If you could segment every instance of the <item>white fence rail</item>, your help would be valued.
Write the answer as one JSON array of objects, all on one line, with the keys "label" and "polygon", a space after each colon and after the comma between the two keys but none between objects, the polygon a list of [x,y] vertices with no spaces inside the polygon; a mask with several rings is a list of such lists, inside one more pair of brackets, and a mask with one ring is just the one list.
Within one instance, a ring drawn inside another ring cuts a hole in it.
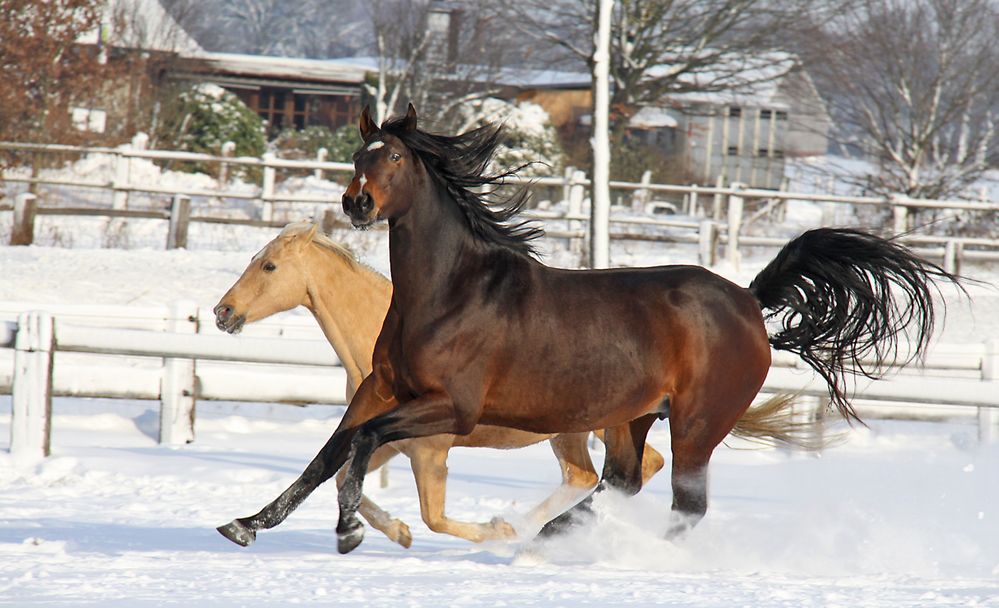
[{"label": "white fence rail", "polygon": [[[348,176],[354,171],[351,163],[280,159],[268,154],[261,158],[239,158],[192,153],[141,149],[139,142],[117,148],[103,148],[0,142],[0,151],[24,154],[102,154],[112,157],[114,168],[112,180],[57,179],[7,170],[0,172],[0,180],[31,185],[95,189],[111,192],[112,204],[109,208],[70,208],[63,206],[40,206],[34,193],[19,194],[12,204],[0,205],[0,211],[14,212],[10,244],[30,244],[34,238],[34,219],[40,215],[98,215],[107,217],[161,219],[170,221],[166,247],[186,247],[189,223],[204,222],[280,227],[289,219],[302,219],[316,212],[315,204],[327,204],[322,220],[327,231],[339,217],[334,199],[307,194],[280,194],[276,189],[278,170],[298,170]],[[738,265],[741,248],[749,246],[777,247],[785,244],[786,238],[746,234],[747,206],[751,201],[771,201],[770,212],[790,200],[819,202],[825,205],[878,206],[892,210],[894,233],[904,233],[911,228],[911,210],[927,208],[999,214],[999,202],[984,201],[912,199],[904,196],[862,197],[744,188],[737,184],[728,187],[652,184],[647,177],[640,182],[610,181],[613,190],[626,193],[626,206],[617,205],[611,212],[610,240],[647,240],[697,244],[700,264],[714,266],[719,246],[724,246],[725,259]],[[534,210],[528,214],[546,223],[549,236],[568,239],[572,250],[582,252],[589,237],[585,207],[591,182],[584,173],[570,168],[561,176],[512,179],[538,187],[553,189],[557,202],[566,202],[556,211]],[[217,189],[167,187],[152,183],[137,183],[130,177],[129,164],[132,159],[206,163],[220,166],[219,174],[226,174],[231,166],[252,167],[261,170],[260,185],[250,189],[234,189],[222,178]],[[999,261],[999,240],[985,238],[909,234],[902,239],[920,254],[941,261],[948,270],[956,271],[964,261]],[[194,197],[259,201],[260,219],[192,215],[190,200]],[[656,192],[683,196],[686,219],[665,219],[645,213],[647,204]],[[128,200],[131,193],[165,194],[172,198],[168,209],[129,209]],[[303,203],[302,217],[275,220],[272,207],[275,202]]]},{"label": "white fence rail", "polygon": [[[300,338],[295,322],[278,332],[264,325],[261,331],[287,334],[279,337],[242,337],[196,334],[200,311],[185,303],[151,314],[115,315],[116,310],[105,309],[106,318],[100,315],[101,307],[63,307],[55,313],[32,310],[18,313],[16,322],[0,320],[0,362],[4,362],[3,350],[13,348],[12,366],[0,370],[0,392],[12,392],[11,451],[19,458],[36,458],[48,455],[51,432],[51,401],[53,396],[137,398],[161,400],[160,442],[177,445],[194,440],[196,399],[301,403],[344,403],[346,377],[325,340]],[[899,375],[889,380],[858,382],[857,397],[877,402],[977,407],[980,439],[994,441],[999,433],[999,339],[984,344],[936,345],[916,375]],[[823,397],[826,389],[796,358],[778,352],[764,387],[765,392],[792,392]],[[116,365],[63,361],[58,357],[80,353],[87,358],[115,355]],[[154,366],[122,368],[124,358],[136,356],[163,362]],[[11,305],[0,307],[0,316],[10,316]],[[217,362],[238,363],[227,367]]]}]

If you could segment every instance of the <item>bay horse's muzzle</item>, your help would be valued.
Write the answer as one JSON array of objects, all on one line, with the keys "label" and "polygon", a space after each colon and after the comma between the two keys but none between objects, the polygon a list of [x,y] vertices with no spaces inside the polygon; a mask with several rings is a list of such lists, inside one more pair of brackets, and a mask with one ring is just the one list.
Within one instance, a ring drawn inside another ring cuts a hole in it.
[{"label": "bay horse's muzzle", "polygon": [[374,200],[368,193],[361,191],[355,196],[351,196],[347,193],[344,194],[341,201],[344,212],[350,217],[352,224],[356,227],[371,224],[375,219],[373,212],[374,208]]},{"label": "bay horse's muzzle", "polygon": [[245,315],[236,315],[233,307],[227,304],[219,303],[213,310],[216,317],[216,325],[219,330],[232,334],[238,333],[241,329],[245,321]]}]

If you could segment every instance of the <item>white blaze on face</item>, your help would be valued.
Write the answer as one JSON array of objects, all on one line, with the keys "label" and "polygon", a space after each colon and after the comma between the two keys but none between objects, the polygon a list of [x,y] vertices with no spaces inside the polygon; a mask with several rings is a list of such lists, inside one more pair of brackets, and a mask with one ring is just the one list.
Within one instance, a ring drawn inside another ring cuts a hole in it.
[{"label": "white blaze on face", "polygon": [[366,151],[373,151],[383,147],[385,145],[383,141],[375,141],[373,142],[367,146]]},{"label": "white blaze on face", "polygon": [[362,174],[359,179],[360,189],[359,187],[359,192],[363,193],[363,190],[365,185],[367,181],[366,175]]}]

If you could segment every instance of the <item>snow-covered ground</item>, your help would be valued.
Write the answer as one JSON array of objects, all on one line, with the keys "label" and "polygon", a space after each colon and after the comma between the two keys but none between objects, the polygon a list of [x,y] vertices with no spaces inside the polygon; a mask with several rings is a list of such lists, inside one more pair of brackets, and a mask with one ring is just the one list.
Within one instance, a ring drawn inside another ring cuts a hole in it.
[{"label": "snow-covered ground", "polygon": [[[978,445],[972,418],[941,422],[871,421],[869,429],[851,429],[847,441],[816,456],[731,442],[717,451],[712,466],[708,517],[681,543],[662,540],[671,499],[667,473],[660,473],[636,498],[601,497],[597,525],[539,547],[521,516],[556,487],[560,473],[547,445],[511,451],[456,449],[449,460],[448,511],[453,517],[481,521],[500,515],[518,527],[522,537],[513,542],[478,545],[432,533],[421,522],[409,465],[401,456],[390,464],[390,486],[381,490],[373,478],[365,487],[371,497],[413,529],[414,547],[404,550],[370,529],[360,549],[345,557],[335,550],[336,501],[333,486],[321,488],[279,528],[263,532],[249,549],[234,546],[215,532],[215,526],[255,512],[289,484],[328,437],[342,410],[337,407],[199,403],[197,442],[177,449],[156,445],[157,403],[74,399],[56,399],[52,457],[39,465],[16,465],[7,454],[10,400],[0,395],[0,606],[283,606],[287,604],[405,606],[595,605],[752,606],[999,606],[999,445]],[[0,247],[0,299],[48,303],[166,304],[180,298],[213,305],[273,232],[208,228],[219,232],[195,235],[204,250],[184,251]],[[984,287],[973,290],[973,303],[951,306],[950,340],[999,337],[996,291]],[[663,245],[618,245],[613,258],[631,263],[675,261]],[[383,236],[370,232],[350,235],[354,247],[377,268],[388,269]],[[720,271],[746,285],[764,261],[762,257]],[[668,429],[665,422],[654,427],[649,442],[668,455]],[[599,445],[593,452],[598,469],[602,457]],[[66,232],[101,228],[61,227]],[[131,239],[142,243],[141,229]]]}]

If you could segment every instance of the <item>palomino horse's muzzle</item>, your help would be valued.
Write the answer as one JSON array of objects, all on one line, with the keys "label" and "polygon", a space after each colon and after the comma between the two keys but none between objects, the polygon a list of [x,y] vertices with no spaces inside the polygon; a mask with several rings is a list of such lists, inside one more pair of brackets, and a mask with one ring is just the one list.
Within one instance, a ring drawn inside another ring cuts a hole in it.
[{"label": "palomino horse's muzzle", "polygon": [[213,309],[216,319],[216,326],[222,331],[232,334],[238,333],[241,329],[245,322],[245,315],[236,315],[233,307],[227,304],[220,303]]}]

